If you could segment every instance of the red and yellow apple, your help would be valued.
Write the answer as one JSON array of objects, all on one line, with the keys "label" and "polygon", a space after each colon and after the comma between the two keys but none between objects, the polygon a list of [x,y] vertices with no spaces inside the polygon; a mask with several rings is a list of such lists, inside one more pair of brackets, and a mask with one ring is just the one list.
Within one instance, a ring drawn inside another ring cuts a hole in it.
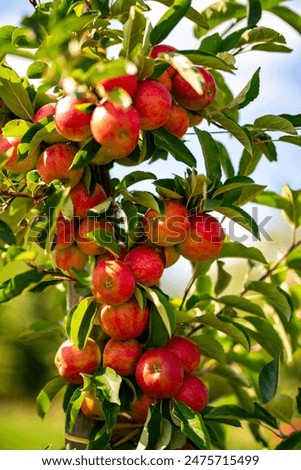
[{"label": "red and yellow apple", "polygon": [[178,391],[173,395],[174,400],[179,402],[183,402],[196,412],[202,412],[207,405],[209,400],[209,393],[207,388],[204,382],[197,376],[190,374],[185,375],[185,376],[182,384]]},{"label": "red and yellow apple", "polygon": [[135,373],[136,364],[143,351],[142,347],[138,340],[134,339],[130,339],[125,341],[115,340],[117,339],[110,338],[106,344],[103,351],[103,367],[109,367],[115,370],[116,373],[122,376],[129,376]]},{"label": "red and yellow apple", "polygon": [[165,345],[165,347],[176,354],[180,360],[186,373],[193,373],[198,367],[200,362],[201,356],[200,350],[197,344],[193,341],[183,336],[173,336]]},{"label": "red and yellow apple", "polygon": [[57,101],[55,112],[55,122],[57,131],[65,138],[69,140],[78,142],[84,140],[90,136],[91,134],[90,124],[92,113],[91,105],[93,104],[93,100],[86,98],[78,99],[70,95],[66,95]]},{"label": "red and yellow apple", "polygon": [[103,202],[106,198],[105,192],[102,186],[97,182],[92,194],[90,194],[86,186],[82,180],[78,184],[71,189],[69,195],[73,204],[74,212],[74,216],[84,218],[86,217],[89,210]]},{"label": "red and yellow apple", "polygon": [[135,94],[132,101],[140,116],[141,122],[141,129],[146,130],[153,130],[164,125],[167,121],[172,103],[172,98],[170,93],[164,85],[153,79],[145,79],[139,83]]},{"label": "red and yellow apple", "polygon": [[88,256],[84,253],[74,244],[66,248],[54,250],[53,254],[54,262],[56,267],[67,273],[70,277],[77,278],[74,270],[80,271],[84,269],[86,264],[88,260]]},{"label": "red and yellow apple", "polygon": [[140,283],[146,286],[151,286],[156,285],[159,281],[164,271],[164,265],[160,254],[156,251],[148,247],[144,246],[139,246],[134,248],[127,253],[124,258],[124,262],[131,270],[134,276],[136,282]]},{"label": "red and yellow apple", "polygon": [[198,66],[194,69],[201,75],[203,84],[203,88],[201,93],[197,92],[185,79],[180,73],[176,73],[172,79],[172,95],[179,105],[183,107],[188,110],[197,111],[205,108],[211,104],[215,97],[216,93],[216,84],[214,79],[211,73],[206,69],[202,67]]}]

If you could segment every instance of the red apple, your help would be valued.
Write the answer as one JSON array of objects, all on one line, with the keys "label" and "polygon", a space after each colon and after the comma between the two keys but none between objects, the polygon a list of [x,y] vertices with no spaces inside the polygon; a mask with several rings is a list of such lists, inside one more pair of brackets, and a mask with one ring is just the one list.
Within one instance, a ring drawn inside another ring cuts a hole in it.
[{"label": "red apple", "polygon": [[60,249],[56,249],[53,253],[54,262],[57,267],[68,274],[70,277],[76,278],[75,272],[73,271],[74,267],[77,271],[83,270],[88,260],[88,256],[84,253],[75,245],[68,246],[70,247]]},{"label": "red apple", "polygon": [[92,274],[92,292],[98,302],[115,306],[128,301],[133,295],[135,287],[135,279],[130,269],[124,262],[117,260],[113,260],[109,261],[102,261],[97,264]]},{"label": "red apple", "polygon": [[198,377],[194,375],[186,374],[183,383],[178,391],[174,395],[173,397],[176,401],[185,403],[187,405],[192,409],[197,412],[201,412],[207,406],[209,399],[209,395],[208,390],[206,386],[202,380]]},{"label": "red apple", "polygon": [[165,347],[173,352],[177,355],[181,362],[186,373],[192,373],[198,368],[201,358],[201,354],[199,348],[197,344],[191,340],[185,337],[181,336],[174,336],[166,343]]},{"label": "red apple", "polygon": [[176,73],[172,80],[172,94],[174,98],[180,105],[186,109],[195,111],[203,109],[211,104],[215,97],[216,93],[216,84],[214,79],[211,73],[207,70],[197,65],[196,70],[202,76],[203,80],[203,89],[201,93],[199,93],[178,73]]},{"label": "red apple", "polygon": [[148,130],[152,130],[162,126],[165,124],[168,118],[172,102],[172,98],[170,92],[160,83],[156,80],[150,79],[146,79],[138,84],[137,90],[133,98],[134,105],[140,115],[141,123],[141,129]]},{"label": "red apple", "polygon": [[199,214],[191,216],[189,220],[190,226],[186,237],[177,247],[182,256],[189,260],[194,262],[214,259],[219,253],[224,243],[225,234],[219,221],[214,217],[207,213],[199,213]]},{"label": "red apple", "polygon": [[98,344],[89,337],[84,348],[80,349],[73,344],[70,340],[66,340],[59,348],[55,356],[55,360],[54,361],[59,375],[67,381],[76,384],[81,384],[83,381],[82,373],[87,374],[94,374],[100,366],[101,354]]},{"label": "red apple", "polygon": [[129,251],[125,256],[124,261],[131,270],[134,276],[136,282],[140,283],[147,286],[151,286],[156,285],[159,281],[164,271],[164,267],[162,259],[159,253],[152,249],[145,246],[139,246]]},{"label": "red apple", "polygon": [[184,240],[186,237],[189,226],[188,212],[183,203],[177,200],[169,199],[165,201],[165,212],[162,216],[153,209],[148,209],[144,217],[143,225],[145,233],[152,243],[161,246],[170,246],[178,243]]},{"label": "red apple", "polygon": [[48,184],[57,179],[61,180],[64,185],[72,187],[78,184],[83,175],[84,169],[69,169],[78,150],[73,145],[62,143],[56,143],[46,148],[38,158],[36,167],[43,181]]},{"label": "red apple", "polygon": [[36,112],[33,118],[33,122],[36,123],[42,119],[48,116],[54,115],[55,114],[56,106],[57,103],[55,102],[50,102],[52,103],[47,103],[41,106]]},{"label": "red apple", "polygon": [[27,156],[24,160],[18,162],[18,146],[21,140],[21,137],[3,137],[1,133],[0,140],[0,153],[4,153],[9,157],[3,167],[14,173],[26,173],[30,171],[35,168],[37,160],[39,155],[37,151],[33,152]]},{"label": "red apple", "polygon": [[189,119],[187,111],[182,107],[174,103],[173,103],[171,108],[169,114],[168,118],[164,126],[169,132],[175,135],[180,138],[184,136],[189,126]]},{"label": "red apple", "polygon": [[146,421],[148,413],[148,407],[156,401],[155,397],[153,397],[148,394],[144,392],[143,392],[139,398],[137,396],[132,402],[130,410],[130,414],[133,420],[138,423],[143,423]]},{"label": "red apple", "polygon": [[170,92],[171,92],[172,88],[172,82],[171,77],[168,71],[169,70],[165,70],[156,80],[160,83]]},{"label": "red apple", "polygon": [[84,98],[78,99],[72,96],[66,95],[57,102],[55,113],[55,122],[58,133],[68,140],[77,141],[81,141],[87,138],[91,135],[90,123],[92,112],[91,106],[84,110],[82,105],[88,105],[93,103],[92,99]]},{"label": "red apple", "polygon": [[184,369],[178,357],[171,351],[163,347],[156,347],[148,350],[141,356],[137,363],[135,377],[138,385],[142,390],[150,395],[160,399],[168,398],[176,394],[183,382],[184,376]]},{"label": "red apple", "polygon": [[97,83],[96,88],[97,89],[101,86],[103,87],[105,91],[109,92],[113,90],[115,88],[121,88],[127,92],[130,96],[133,96],[137,88],[138,82],[138,78],[136,74],[132,75],[126,74],[116,77],[108,78],[100,81]]},{"label": "red apple", "polygon": [[74,243],[75,239],[75,220],[74,218],[70,220],[66,219],[61,213],[57,220],[55,229],[56,249],[60,249],[69,247]]},{"label": "red apple", "polygon": [[111,338],[106,344],[103,351],[103,366],[108,367],[114,369],[116,373],[122,376],[126,376],[133,375],[135,371],[137,361],[142,354],[143,350],[141,344],[135,339],[131,339],[124,341],[122,341]]},{"label": "red apple", "polygon": [[[162,53],[175,52],[177,49],[174,47],[169,45],[163,44],[158,44],[154,46],[153,46],[150,52],[150,57],[154,58],[154,59],[158,57],[158,55]],[[169,66],[166,71],[168,72],[171,77],[176,73],[176,70],[171,66]]]},{"label": "red apple", "polygon": [[203,119],[203,116],[202,116],[196,112],[186,110],[189,118],[189,127],[194,127],[201,123]]},{"label": "red apple", "polygon": [[81,410],[84,415],[89,418],[95,420],[105,420],[102,404],[100,399],[96,397],[95,391],[86,391],[85,396],[81,406]]},{"label": "red apple", "polygon": [[141,308],[135,298],[131,298],[131,299],[119,305],[105,305],[101,308],[100,315],[100,322],[103,329],[110,337],[120,341],[124,341],[136,338],[142,334],[147,327],[149,316],[149,311],[147,306]]},{"label": "red apple", "polygon": [[87,234],[96,230],[99,229],[105,230],[107,238],[114,238],[113,232],[113,228],[110,222],[106,220],[97,220],[94,218],[87,217],[80,222],[76,236],[76,240],[78,248],[85,253],[89,255],[98,255],[107,251],[103,247],[96,242],[87,238]]},{"label": "red apple", "polygon": [[93,163],[98,163],[102,164],[107,162],[113,159],[120,159],[130,154],[138,144],[140,125],[140,118],[138,113],[133,105],[126,109],[115,103],[106,101],[103,105],[97,106],[93,112],[91,122],[91,130],[94,138],[101,146]]},{"label": "red apple", "polygon": [[90,195],[88,190],[84,183],[81,180],[76,186],[71,189],[69,195],[73,204],[74,212],[74,216],[85,218],[89,210],[106,200],[106,195],[104,190],[102,186],[98,183],[96,183],[93,193]]}]

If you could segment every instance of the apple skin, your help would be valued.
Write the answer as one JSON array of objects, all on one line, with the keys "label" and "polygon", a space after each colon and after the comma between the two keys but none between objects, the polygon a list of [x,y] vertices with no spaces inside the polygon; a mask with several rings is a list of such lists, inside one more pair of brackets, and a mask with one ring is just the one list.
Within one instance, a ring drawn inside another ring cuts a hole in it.
[{"label": "apple skin", "polygon": [[97,343],[89,337],[83,350],[78,348],[69,340],[64,341],[56,352],[54,361],[59,375],[70,383],[79,384],[83,383],[82,373],[93,375],[99,368],[101,359],[101,352]]},{"label": "apple skin", "polygon": [[144,216],[143,225],[146,235],[153,244],[161,246],[171,246],[181,242],[186,238],[189,225],[188,211],[184,204],[177,200],[167,199],[165,202],[165,213],[161,217],[160,214],[153,209],[148,209]]},{"label": "apple skin", "polygon": [[78,248],[85,253],[92,256],[99,255],[107,251],[101,246],[94,241],[90,240],[86,237],[87,233],[92,232],[98,229],[102,229],[106,231],[107,236],[114,238],[113,233],[113,228],[110,222],[106,220],[95,220],[95,218],[91,218],[87,217],[81,221],[76,234],[76,240]]},{"label": "apple skin", "polygon": [[163,247],[163,255],[164,267],[165,269],[170,267],[174,265],[178,260],[180,258],[180,254],[176,247],[176,245],[172,245],[174,246]]},{"label": "apple skin", "polygon": [[100,311],[100,324],[107,335],[114,339],[121,341],[125,341],[136,338],[142,334],[148,325],[149,313],[148,307],[141,308],[135,298],[131,298],[131,299],[119,305],[104,305]]},{"label": "apple skin", "polygon": [[196,71],[200,73],[204,79],[203,90],[201,94],[194,90],[194,88],[177,72],[172,79],[172,94],[175,100],[183,107],[188,110],[197,111],[205,108],[211,104],[215,97],[216,93],[216,84],[214,79],[211,73],[202,67],[196,66]]},{"label": "apple skin", "polygon": [[209,400],[209,393],[207,388],[204,382],[200,378],[196,376],[191,374],[187,374],[184,378],[182,386],[180,388],[173,397],[176,401],[185,403],[187,405],[192,409],[197,412],[201,413],[207,405]]},{"label": "apple skin", "polygon": [[79,142],[87,138],[91,135],[90,123],[91,119],[92,111],[84,111],[76,107],[85,104],[94,103],[91,99],[84,98],[78,99],[72,96],[67,95],[58,100],[57,103],[55,113],[55,122],[58,133],[68,140]]},{"label": "apple skin", "polygon": [[103,164],[113,159],[120,159],[125,157],[131,153],[138,144],[140,127],[140,116],[133,105],[126,109],[115,103],[106,101],[103,105],[97,106],[93,112],[90,125],[93,137],[101,146],[96,156],[95,163]]},{"label": "apple skin", "polygon": [[121,376],[129,376],[135,373],[136,364],[143,351],[142,347],[138,340],[134,339],[130,339],[125,341],[115,340],[117,339],[110,338],[106,344],[103,351],[103,367],[109,367],[115,370],[115,372]]},{"label": "apple skin", "polygon": [[183,366],[185,372],[190,374],[194,372],[198,367],[200,362],[201,356],[200,350],[197,344],[191,340],[185,337],[181,336],[173,336],[165,345],[165,347],[176,354],[180,360]]},{"label": "apple skin", "polygon": [[89,210],[106,200],[106,195],[104,190],[102,186],[98,183],[96,183],[95,188],[92,194],[90,195],[88,190],[84,183],[81,180],[76,186],[71,189],[69,195],[73,204],[74,212],[74,216],[82,218],[86,217]]},{"label": "apple skin", "polygon": [[88,260],[88,256],[84,253],[74,244],[66,248],[54,250],[53,255],[55,266],[68,274],[71,278],[76,278],[76,276],[72,269],[74,268],[79,271],[83,270]]},{"label": "apple skin", "polygon": [[54,102],[50,102],[43,105],[35,112],[33,119],[33,123],[36,123],[42,119],[48,116],[55,115],[56,105],[58,103]]},{"label": "apple skin", "polygon": [[[153,46],[151,50],[149,55],[154,59],[157,58],[160,53],[163,53],[174,52],[178,50],[174,47],[170,45],[162,44],[158,44],[154,46]],[[176,71],[173,66],[169,66],[166,70],[171,77],[176,73]]]},{"label": "apple skin", "polygon": [[100,81],[97,83],[96,88],[97,90],[101,85],[107,93],[111,91],[115,88],[121,88],[127,92],[130,96],[133,96],[137,88],[138,84],[138,79],[137,75],[133,74],[134,75],[127,74],[116,77],[108,78]]},{"label": "apple skin", "polygon": [[8,159],[4,165],[4,168],[15,173],[26,173],[34,169],[39,155],[37,151],[30,154],[22,161],[18,161],[18,146],[21,140],[21,137],[3,137],[1,133],[0,138],[0,152],[8,155]]},{"label": "apple skin", "polygon": [[140,116],[141,122],[141,129],[146,130],[152,130],[162,126],[166,123],[172,103],[172,98],[170,92],[160,83],[156,80],[152,79],[145,79],[139,83],[135,94],[132,101]]},{"label": "apple skin", "polygon": [[178,357],[171,351],[163,347],[151,348],[143,354],[138,361],[135,374],[136,381],[139,387],[145,392],[154,397],[161,399],[169,398],[177,393],[183,383],[184,375],[184,369]]},{"label": "apple skin", "polygon": [[164,126],[169,132],[175,135],[181,139],[186,133],[188,129],[189,125],[189,117],[187,111],[182,107],[174,103],[173,103],[171,108],[169,114],[168,118]]},{"label": "apple skin", "polygon": [[53,180],[58,179],[66,186],[73,187],[77,185],[83,176],[84,169],[69,169],[77,152],[77,148],[72,145],[64,143],[56,143],[48,147],[42,152],[37,161],[36,167],[42,179],[45,183],[50,184]]},{"label": "apple skin", "polygon": [[193,262],[203,261],[215,258],[219,253],[224,243],[225,234],[219,221],[214,217],[207,213],[199,213],[199,214],[191,216],[189,220],[190,226],[185,240],[178,244],[177,247],[181,255],[187,259]]},{"label": "apple skin", "polygon": [[194,127],[201,123],[203,119],[203,116],[202,116],[196,112],[186,110],[189,118],[189,127]]},{"label": "apple skin", "polygon": [[91,288],[92,292],[97,302],[109,305],[118,305],[128,301],[133,295],[135,287],[135,279],[129,267],[123,262],[119,260],[110,260],[108,261],[102,261],[97,264],[92,274],[92,284]]},{"label": "apple skin", "polygon": [[172,81],[169,73],[166,69],[156,80],[160,83],[170,92],[171,92],[172,88]]},{"label": "apple skin", "polygon": [[152,286],[158,284],[159,281],[164,271],[164,265],[161,257],[159,253],[152,249],[145,246],[139,246],[134,248],[127,253],[124,258],[124,262],[131,270],[134,276],[136,282],[140,283],[146,286]]},{"label": "apple skin", "polygon": [[148,406],[152,404],[156,401],[156,398],[144,392],[143,392],[139,398],[137,396],[132,402],[129,414],[134,421],[141,424],[145,422],[147,418],[148,412]]},{"label": "apple skin", "polygon": [[66,248],[70,246],[74,243],[75,239],[75,229],[76,227],[74,218],[70,220],[66,219],[61,213],[57,220],[55,230],[56,243],[55,248],[58,249]]},{"label": "apple skin", "polygon": [[89,418],[95,420],[105,420],[105,416],[104,416],[102,404],[100,399],[96,397],[95,392],[96,391],[87,391],[81,406],[81,410],[84,415]]}]

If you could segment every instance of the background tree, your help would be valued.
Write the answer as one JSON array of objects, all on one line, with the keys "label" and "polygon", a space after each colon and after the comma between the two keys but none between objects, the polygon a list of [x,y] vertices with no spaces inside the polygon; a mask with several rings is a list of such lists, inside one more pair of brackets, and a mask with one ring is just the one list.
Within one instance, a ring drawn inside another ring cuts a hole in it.
[{"label": "background tree", "polygon": [[[278,394],[278,384],[283,368],[300,358],[300,290],[298,284],[300,272],[300,191],[285,186],[282,195],[271,191],[251,177],[264,158],[276,162],[279,142],[300,146],[300,115],[264,115],[249,123],[242,123],[239,112],[259,96],[260,70],[256,71],[243,88],[233,94],[227,84],[227,73],[238,73],[236,55],[254,50],[290,52],[283,35],[259,24],[264,8],[283,19],[300,33],[300,16],[279,2],[221,2],[199,12],[188,0],[160,1],[167,9],[155,25],[148,18],[151,2],[144,1],[60,1],[34,4],[34,14],[23,19],[23,27],[5,26],[0,29],[2,62],[0,67],[1,127],[1,245],[3,266],[10,269],[10,277],[0,285],[0,301],[4,303],[29,291],[35,296],[65,288],[69,312],[62,328],[60,319],[34,323],[30,329],[36,336],[59,330],[73,358],[72,374],[63,367],[67,352],[53,351],[58,374],[48,382],[38,396],[38,413],[43,418],[53,399],[63,388],[67,439],[88,448],[173,449],[188,445],[201,449],[226,447],[226,428],[247,422],[251,433],[262,446],[267,446],[264,428],[281,438],[277,448],[299,448],[300,431],[287,435],[281,427],[284,421],[291,423],[301,409],[298,389]],[[249,201],[281,210],[291,226],[291,240],[282,256],[268,263],[260,247],[250,247],[229,237],[234,223],[260,240],[260,226],[247,210]],[[192,279],[182,280],[188,286],[180,299],[158,288],[163,271],[181,256],[192,262]],[[154,388],[141,373],[143,362],[155,356],[162,366],[173,364],[173,374],[178,369],[178,386],[160,383]],[[160,45],[185,16],[190,22],[199,47],[182,51]],[[227,290],[231,282],[227,259],[248,260],[241,292]],[[174,159],[184,165],[182,173],[163,179],[145,166],[160,161],[168,167]],[[196,365],[185,364],[178,345],[171,353],[169,343],[180,337],[185,339],[185,355],[192,344],[202,353]],[[21,77],[6,62],[7,53],[30,58],[26,77]],[[215,131],[227,133],[239,143],[240,157],[234,159]],[[191,379],[197,384],[197,403],[188,400],[185,387],[192,391]],[[142,326],[130,324],[132,318],[144,311]],[[118,177],[118,166],[126,165],[125,176]],[[200,144],[193,152],[189,143],[193,138]],[[133,353],[133,364],[125,364],[125,348],[127,357]],[[125,318],[116,334],[117,317]],[[144,189],[150,180],[157,191]],[[229,228],[225,238],[219,222]],[[201,243],[195,238],[199,232],[206,238]],[[84,424],[77,419],[84,414],[89,416]],[[73,362],[84,354],[84,362]],[[95,354],[86,354],[90,346]],[[20,260],[25,267],[19,272]]]}]

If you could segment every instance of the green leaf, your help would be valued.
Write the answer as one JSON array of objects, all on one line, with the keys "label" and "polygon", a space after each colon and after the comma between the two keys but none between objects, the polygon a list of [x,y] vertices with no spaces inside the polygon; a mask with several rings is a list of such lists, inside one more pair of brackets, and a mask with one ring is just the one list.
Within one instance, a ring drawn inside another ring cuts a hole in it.
[{"label": "green leaf", "polygon": [[111,253],[117,257],[120,253],[120,249],[118,244],[114,237],[114,235],[109,230],[103,229],[96,229],[92,232],[86,234],[86,236],[89,240],[93,240],[94,241],[100,246],[104,248]]},{"label": "green leaf", "polygon": [[285,320],[289,321],[291,317],[292,313],[291,306],[288,301],[285,295],[276,287],[271,284],[261,281],[252,281],[246,285],[247,291],[253,291],[257,292],[262,295],[267,303],[273,307],[278,314],[282,321]]},{"label": "green leaf", "polygon": [[287,437],[280,442],[275,448],[275,450],[293,450],[297,449],[300,450],[301,444],[301,431],[296,431],[292,433]]},{"label": "green leaf", "polygon": [[275,358],[270,362],[268,363],[261,369],[258,380],[259,386],[259,392],[262,403],[268,403],[271,399],[275,397],[277,390],[279,375],[279,358]]},{"label": "green leaf", "polygon": [[301,24],[300,13],[292,10],[285,6],[279,4],[273,5],[273,2],[271,8],[266,7],[270,11],[276,15],[287,23],[292,27],[300,34],[301,34]]},{"label": "green leaf", "polygon": [[199,323],[213,328],[219,330],[239,343],[248,351],[249,349],[249,341],[246,333],[244,333],[240,326],[236,324],[231,320],[227,318],[220,315],[217,316],[211,313],[201,314],[201,310],[194,308],[195,309],[190,309],[187,313],[192,316],[193,315]]},{"label": "green leaf", "polygon": [[72,395],[67,407],[66,411],[65,422],[67,432],[72,432],[72,431],[74,427],[84,399],[85,397],[85,393],[81,391],[81,389],[80,388],[76,388]]},{"label": "green leaf", "polygon": [[239,110],[245,107],[251,102],[258,97],[259,93],[259,87],[260,83],[259,78],[260,69],[259,67],[253,75],[251,79],[243,89],[231,102],[227,104],[225,110],[229,110],[234,108],[238,106]]},{"label": "green leaf", "polygon": [[[246,12],[245,5],[238,3],[229,2],[225,2],[222,0],[213,3],[206,8],[202,13],[208,23],[210,30],[222,23],[229,20],[245,18]],[[203,32],[201,28],[197,28],[196,33],[199,37]]]},{"label": "green leaf", "polygon": [[265,316],[263,309],[260,306],[253,302],[247,299],[240,296],[234,295],[226,295],[217,299],[216,300],[220,303],[221,303],[225,305],[231,306],[240,310],[251,313],[258,316],[263,317]]},{"label": "green leaf", "polygon": [[248,334],[265,350],[274,358],[279,357],[282,353],[283,348],[283,344],[281,339],[279,335],[274,328],[271,323],[264,319],[256,316],[247,316],[249,317],[244,317],[244,321],[252,325],[252,328],[248,328],[244,323],[244,326]]},{"label": "green leaf", "polygon": [[203,334],[194,335],[190,336],[190,339],[194,341],[200,348],[202,354],[210,358],[215,359],[220,362],[224,362],[226,358],[224,350],[222,344],[214,338]]},{"label": "green leaf", "polygon": [[172,134],[162,127],[153,131],[155,140],[154,138],[155,145],[161,149],[168,151],[177,161],[181,162],[190,167],[196,167],[197,163],[195,158],[191,151],[186,146],[183,141],[176,136]]},{"label": "green leaf", "polygon": [[298,393],[296,397],[296,401],[297,405],[298,413],[301,414],[301,388],[298,388]]},{"label": "green leaf", "polygon": [[79,169],[84,167],[94,159],[97,153],[100,148],[100,145],[93,139],[92,139],[82,147],[79,150],[76,154],[70,168],[73,169]]},{"label": "green leaf", "polygon": [[262,11],[261,4],[260,0],[248,0],[248,26],[251,27],[255,27],[258,22],[261,18]]},{"label": "green leaf", "polygon": [[123,30],[123,47],[126,58],[130,57],[131,53],[137,45],[141,44],[143,39],[143,32],[146,25],[146,21],[145,17],[138,9],[133,6],[131,6],[129,11],[129,15],[128,19],[124,25]]},{"label": "green leaf", "polygon": [[9,225],[5,222],[1,220],[0,221],[0,242],[4,242],[3,243],[8,245],[12,245],[16,244],[16,239],[14,234],[12,230]]},{"label": "green leaf", "polygon": [[228,286],[231,281],[232,277],[227,271],[225,271],[223,267],[225,263],[221,261],[217,261],[218,272],[217,275],[217,279],[214,290],[216,295],[218,295]]},{"label": "green leaf", "polygon": [[281,136],[279,139],[280,142],[284,142],[299,146],[301,146],[301,136]]},{"label": "green leaf", "polygon": [[204,423],[201,415],[190,408],[184,403],[180,402],[176,402],[173,407],[172,413],[175,417],[179,419],[180,423],[181,431],[196,445],[198,449],[202,450],[206,450],[210,449],[210,439],[209,434]]},{"label": "green leaf", "polygon": [[32,125],[33,124],[25,120],[17,119],[12,119],[4,126],[2,131],[4,136],[7,137],[22,137],[31,127]]},{"label": "green leaf", "polygon": [[119,188],[123,188],[127,189],[130,186],[142,181],[149,179],[157,179],[156,175],[154,173],[137,170],[126,175],[116,187],[115,189],[118,190]]},{"label": "green leaf", "polygon": [[41,281],[48,276],[33,269],[17,275],[4,282],[0,286],[0,303],[7,302],[13,298],[18,296],[25,292],[30,291],[34,287],[38,285]]},{"label": "green leaf", "polygon": [[34,113],[33,105],[30,99],[27,91],[22,84],[20,77],[12,70],[4,66],[0,66],[0,97],[11,111],[18,117],[22,119],[31,121],[33,117]]},{"label": "green leaf", "polygon": [[129,192],[125,190],[122,190],[121,193],[124,197],[127,200],[148,208],[152,208],[153,209],[160,214],[161,212],[158,199],[150,192],[146,191],[135,191]]},{"label": "green leaf", "polygon": [[212,408],[208,407],[208,412],[204,414],[204,419],[206,422],[210,420],[215,420],[223,422],[226,419],[234,419],[245,420],[251,422],[263,422],[277,429],[278,427],[277,421],[275,419],[269,412],[256,403],[255,402],[254,411],[250,412],[236,405],[223,405]]},{"label": "green leaf", "polygon": [[27,77],[30,79],[35,79],[42,78],[45,73],[48,69],[48,67],[49,67],[47,63],[37,60],[30,65],[27,70]]},{"label": "green leaf", "polygon": [[270,28],[264,27],[253,27],[255,28],[249,29],[242,34],[239,42],[238,43],[238,47],[240,47],[251,44],[262,43],[278,43],[285,44],[286,42],[284,36],[278,32]]},{"label": "green leaf", "polygon": [[103,398],[107,400],[108,402],[113,403],[120,405],[119,391],[122,380],[120,376],[112,369],[109,367],[105,367],[96,373],[93,377],[93,381],[99,391],[101,391]]},{"label": "green leaf", "polygon": [[37,397],[36,401],[37,409],[37,413],[40,418],[43,419],[48,411],[53,400],[59,391],[66,385],[66,381],[61,377],[55,377],[49,381],[40,392]]},{"label": "green leaf", "polygon": [[276,131],[283,132],[294,135],[297,135],[297,132],[295,128],[291,123],[291,122],[284,118],[280,116],[274,115],[265,115],[258,118],[254,121],[253,127],[255,130],[259,130]]},{"label": "green leaf", "polygon": [[215,183],[220,181],[221,177],[221,171],[220,156],[219,147],[209,132],[205,131],[202,131],[195,127],[195,132],[201,145],[205,162],[206,172],[207,176],[211,181]]},{"label": "green leaf", "polygon": [[98,309],[98,304],[94,301],[94,297],[85,297],[80,303],[75,305],[70,311],[67,318],[66,325],[66,330],[68,337],[79,349],[83,349],[85,345],[93,326],[93,321]]},{"label": "green leaf", "polygon": [[[195,24],[205,29],[208,29],[208,24],[206,20],[202,14],[197,10],[191,7],[190,7],[187,12],[185,16]],[[166,6],[172,6],[174,2],[174,0],[154,0]]]},{"label": "green leaf", "polygon": [[150,34],[150,40],[152,45],[158,44],[163,41],[174,28],[178,23],[186,14],[191,4],[191,0],[174,0],[172,5],[159,20],[153,29]]},{"label": "green leaf", "polygon": [[252,140],[250,136],[243,127],[240,126],[236,121],[222,113],[215,113],[213,116],[214,121],[218,123],[242,144],[246,151],[252,156]]},{"label": "green leaf", "polygon": [[[211,53],[205,50],[183,50],[178,51],[185,56],[191,63],[210,68],[217,70],[220,70],[228,72],[234,69],[233,56],[229,55],[229,53],[226,57],[226,53],[220,53],[217,55]],[[180,68],[179,65],[182,63],[176,63],[174,57],[169,62],[186,78],[184,74],[185,69]]]},{"label": "green leaf", "polygon": [[233,205],[224,203],[224,204],[216,207],[215,210],[220,213],[232,220],[254,235],[256,239],[260,240],[260,235],[258,226],[254,219],[243,209]]},{"label": "green leaf", "polygon": [[161,426],[162,416],[158,408],[150,404],[148,411],[148,415],[141,433],[139,441],[137,445],[136,450],[140,451],[145,450],[155,449],[156,444],[159,436],[159,431]]},{"label": "green leaf", "polygon": [[161,293],[159,289],[146,287],[147,286],[141,286],[146,292],[149,299],[155,306],[160,316],[168,334],[170,338],[175,328],[176,321],[174,309],[167,299],[164,294]]},{"label": "green leaf", "polygon": [[290,423],[293,417],[294,411],[294,403],[293,399],[289,396],[284,394],[280,394],[272,398],[269,402],[265,404],[265,409],[274,416],[278,419],[287,423]]}]

